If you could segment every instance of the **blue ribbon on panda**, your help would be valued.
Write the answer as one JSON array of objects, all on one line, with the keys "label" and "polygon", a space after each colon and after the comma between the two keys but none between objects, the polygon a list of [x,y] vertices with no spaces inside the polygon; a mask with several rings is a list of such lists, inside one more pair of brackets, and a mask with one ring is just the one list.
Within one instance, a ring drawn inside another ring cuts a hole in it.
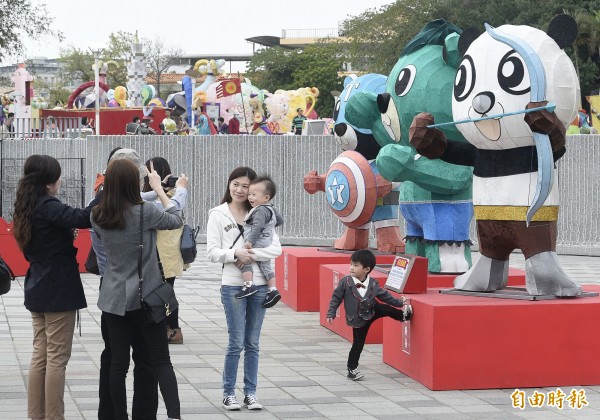
[{"label": "blue ribbon on panda", "polygon": [[[523,59],[527,67],[530,79],[531,90],[530,101],[535,102],[545,101],[546,92],[546,82],[544,69],[539,56],[526,42],[517,37],[499,31],[486,23],[485,26],[487,32],[492,38],[509,46],[515,50]],[[541,133],[533,132],[533,136],[536,148],[538,161],[538,174],[534,198],[528,209],[526,217],[526,222],[528,226],[536,212],[540,209],[550,193],[553,184],[554,172],[554,160],[549,136]]]}]

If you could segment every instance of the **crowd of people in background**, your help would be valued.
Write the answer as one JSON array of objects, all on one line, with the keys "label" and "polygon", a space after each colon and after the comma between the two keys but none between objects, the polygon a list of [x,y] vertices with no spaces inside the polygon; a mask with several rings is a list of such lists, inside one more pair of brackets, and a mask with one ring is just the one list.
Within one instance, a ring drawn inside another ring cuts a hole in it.
[{"label": "crowd of people in background", "polygon": [[[179,115],[175,115],[173,110],[168,108],[165,111],[165,117],[158,125],[159,129],[158,131],[149,126],[153,123],[154,115],[134,116],[131,122],[125,125],[124,134],[143,135],[154,135],[158,134],[167,135],[213,135],[240,134],[240,121],[237,114],[233,114],[227,124],[223,117],[214,118],[209,116],[205,111],[202,105],[194,114],[194,122],[192,126],[189,125],[186,118]],[[301,135],[306,117],[302,108],[297,108],[297,115],[292,119],[291,134]]]}]

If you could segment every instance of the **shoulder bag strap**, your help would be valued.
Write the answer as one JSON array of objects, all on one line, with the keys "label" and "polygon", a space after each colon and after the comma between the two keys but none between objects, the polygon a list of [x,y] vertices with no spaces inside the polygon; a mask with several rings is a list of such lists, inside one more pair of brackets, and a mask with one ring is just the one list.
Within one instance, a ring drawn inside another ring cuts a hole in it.
[{"label": "shoulder bag strap", "polygon": [[138,267],[139,289],[139,293],[140,303],[141,301],[143,304],[142,289],[143,280],[142,273],[142,269],[143,247],[143,221],[144,207],[144,203],[142,203],[140,213],[140,234],[139,244]]},{"label": "shoulder bag strap", "polygon": [[[235,245],[244,232],[243,226],[239,224],[237,225],[238,227],[239,233],[232,244],[229,248],[230,249],[232,249]],[[224,264],[223,263],[222,268],[224,268]]]}]

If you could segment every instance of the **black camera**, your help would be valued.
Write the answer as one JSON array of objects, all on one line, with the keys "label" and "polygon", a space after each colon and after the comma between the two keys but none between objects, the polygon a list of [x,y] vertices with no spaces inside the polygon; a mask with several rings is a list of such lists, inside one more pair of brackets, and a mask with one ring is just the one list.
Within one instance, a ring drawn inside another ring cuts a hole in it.
[{"label": "black camera", "polygon": [[176,183],[176,182],[178,179],[178,177],[176,176],[171,176],[167,179],[166,183],[164,182],[163,181],[163,186],[171,188],[175,187]]}]

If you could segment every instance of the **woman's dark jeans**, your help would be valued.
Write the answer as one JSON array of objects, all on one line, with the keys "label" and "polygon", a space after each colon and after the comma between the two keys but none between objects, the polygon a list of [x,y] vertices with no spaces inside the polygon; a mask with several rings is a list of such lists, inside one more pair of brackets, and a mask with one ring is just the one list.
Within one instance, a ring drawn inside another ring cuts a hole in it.
[{"label": "woman's dark jeans", "polygon": [[[126,312],[125,317],[104,312],[111,348],[110,389],[116,420],[128,419],[127,411],[126,378],[130,361],[130,348],[134,331],[140,334],[142,338],[141,343],[145,348],[151,365],[158,380],[160,389],[167,409],[167,415],[172,418],[180,418],[180,405],[177,382],[170,358],[167,338],[165,333],[166,327],[166,320],[159,323],[150,323],[146,322],[143,309]],[[132,341],[135,346],[136,341]]]}]

